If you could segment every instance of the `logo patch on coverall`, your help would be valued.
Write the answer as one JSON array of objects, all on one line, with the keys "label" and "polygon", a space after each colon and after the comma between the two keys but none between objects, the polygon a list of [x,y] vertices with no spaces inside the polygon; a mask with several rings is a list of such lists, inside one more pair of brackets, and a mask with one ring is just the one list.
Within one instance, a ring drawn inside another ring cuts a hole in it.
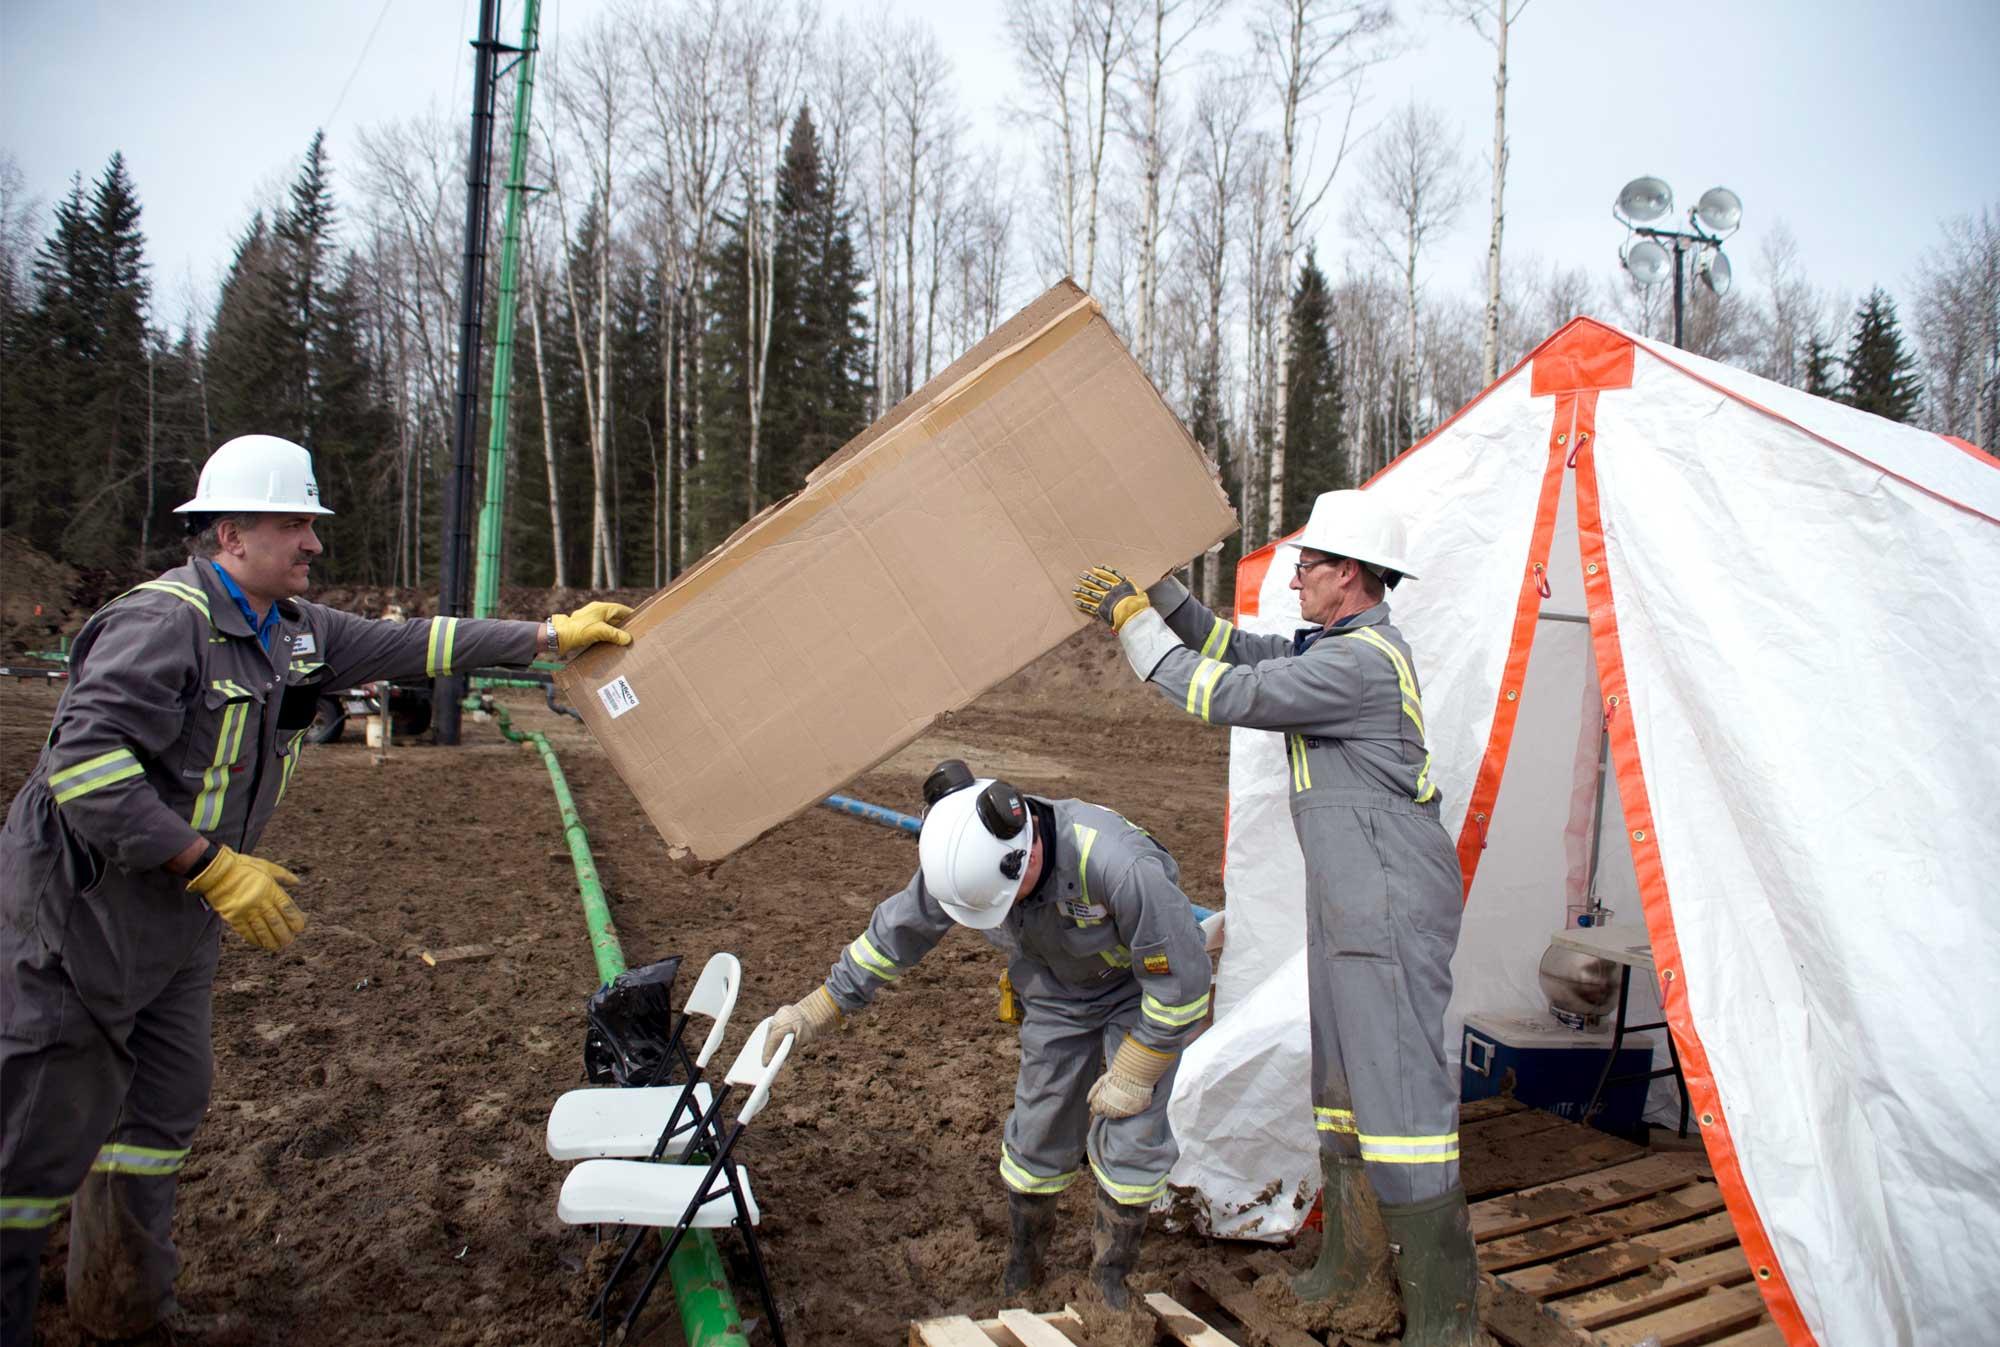
[{"label": "logo patch on coverall", "polygon": [[1144,956],[1142,963],[1145,973],[1156,975],[1165,975],[1170,973],[1170,966],[1168,956],[1163,952]]},{"label": "logo patch on coverall", "polygon": [[315,653],[315,640],[312,632],[301,632],[294,635],[292,639],[292,653],[296,656],[309,655]]},{"label": "logo patch on coverall", "polygon": [[1059,906],[1064,915],[1075,921],[1095,921],[1102,920],[1109,914],[1103,905],[1070,899],[1060,900]]}]

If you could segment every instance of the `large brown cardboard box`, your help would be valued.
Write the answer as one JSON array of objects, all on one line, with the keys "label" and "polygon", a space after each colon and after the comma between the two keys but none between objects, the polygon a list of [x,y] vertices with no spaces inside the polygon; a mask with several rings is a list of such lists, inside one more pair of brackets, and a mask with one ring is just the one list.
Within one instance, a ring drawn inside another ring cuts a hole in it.
[{"label": "large brown cardboard box", "polygon": [[1084,625],[1069,596],[1078,570],[1101,560],[1148,584],[1236,530],[1235,516],[1201,453],[1086,294],[1067,280],[1046,293],[814,471],[803,491],[748,522],[734,537],[636,611],[631,647],[596,646],[558,675],[558,682],[677,856],[715,861],[824,798]]}]

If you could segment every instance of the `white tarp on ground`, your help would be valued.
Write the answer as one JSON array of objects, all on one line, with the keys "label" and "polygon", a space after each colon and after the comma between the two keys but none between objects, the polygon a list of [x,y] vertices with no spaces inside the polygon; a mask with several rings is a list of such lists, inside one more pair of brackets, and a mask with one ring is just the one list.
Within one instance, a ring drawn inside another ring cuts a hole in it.
[{"label": "white tarp on ground", "polygon": [[[1645,923],[1668,982],[1666,1001],[1717,1177],[1776,1319],[1793,1343],[1978,1342],[2000,1318],[2000,1081],[1967,1048],[2000,1038],[2000,709],[2000,599],[2000,468],[1952,443],[1578,320],[1369,486],[1408,513],[1422,577],[1396,591],[1391,609],[1415,649],[1447,828],[1474,869],[1445,1040],[1455,1056],[1464,1012],[1539,1010],[1536,962],[1582,898],[1601,715],[1617,694],[1598,890],[1620,925]],[[1234,731],[1227,861],[1228,945],[1218,977],[1218,1024],[1188,1051],[1171,1109],[1184,1154],[1172,1177],[1216,1233],[1272,1237],[1294,1229],[1317,1183],[1307,1081],[1301,869],[1272,735]],[[1285,632],[1296,620],[1285,568],[1244,561],[1246,628]],[[1633,1021],[1652,1010],[1636,984]]]}]

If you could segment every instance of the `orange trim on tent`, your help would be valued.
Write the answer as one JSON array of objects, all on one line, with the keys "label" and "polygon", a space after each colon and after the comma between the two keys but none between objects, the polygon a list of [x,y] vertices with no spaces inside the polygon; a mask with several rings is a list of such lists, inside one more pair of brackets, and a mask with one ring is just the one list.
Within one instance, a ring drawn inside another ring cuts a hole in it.
[{"label": "orange trim on tent", "polygon": [[1531,397],[1557,393],[1630,388],[1634,376],[1636,344],[1622,333],[1591,320],[1581,319],[1571,322],[1537,349],[1531,373]]},{"label": "orange trim on tent", "polygon": [[1462,902],[1469,898],[1503,776],[1520,706],[1519,698],[1531,652],[1556,521],[1566,460],[1571,449],[1578,397],[1595,399],[1595,392],[1557,396],[1548,438],[1548,452],[1530,545],[1521,565],[1521,580],[1487,744],[1474,780],[1457,843],[1457,856],[1462,876]]},{"label": "orange trim on tent", "polygon": [[1742,1247],[1770,1313],[1791,1347],[1805,1347],[1815,1343],[1746,1185],[1706,1051],[1692,1019],[1672,909],[1632,713],[1632,694],[1626,676],[1595,472],[1594,393],[1580,401],[1578,418],[1577,523],[1593,649],[1610,732],[1612,760],[1642,904],[1659,975],[1661,999],[1705,1147]]},{"label": "orange trim on tent", "polygon": [[1948,443],[1979,460],[1990,467],[2000,468],[2000,459],[1988,453],[1969,441],[1957,436],[1945,434],[1939,436]]},{"label": "orange trim on tent", "polygon": [[1235,620],[1240,623],[1245,617],[1259,616],[1261,586],[1274,559],[1278,544],[1272,542],[1240,558],[1235,573]]}]

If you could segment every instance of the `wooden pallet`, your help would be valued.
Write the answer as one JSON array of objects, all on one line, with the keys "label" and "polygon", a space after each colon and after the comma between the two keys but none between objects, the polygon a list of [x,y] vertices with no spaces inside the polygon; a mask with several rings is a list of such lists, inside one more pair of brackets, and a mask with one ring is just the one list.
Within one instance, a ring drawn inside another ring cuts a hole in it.
[{"label": "wooden pallet", "polygon": [[1650,1336],[1666,1347],[1718,1344],[1747,1347],[1781,1344],[1703,1154],[1689,1152],[1653,1153],[1477,1202],[1469,1210],[1481,1268],[1508,1295],[1525,1297],[1594,1347],[1635,1347]]},{"label": "wooden pallet", "polygon": [[[910,1347],[1091,1347],[1081,1318],[1072,1306],[1061,1311],[1039,1314],[1023,1309],[1002,1309],[996,1318],[976,1321],[966,1316],[949,1316],[911,1322],[908,1341]],[[1164,1292],[1145,1295],[1144,1305],[1155,1314],[1157,1341],[1188,1347],[1242,1347],[1238,1340],[1226,1335],[1206,1319]]]}]

